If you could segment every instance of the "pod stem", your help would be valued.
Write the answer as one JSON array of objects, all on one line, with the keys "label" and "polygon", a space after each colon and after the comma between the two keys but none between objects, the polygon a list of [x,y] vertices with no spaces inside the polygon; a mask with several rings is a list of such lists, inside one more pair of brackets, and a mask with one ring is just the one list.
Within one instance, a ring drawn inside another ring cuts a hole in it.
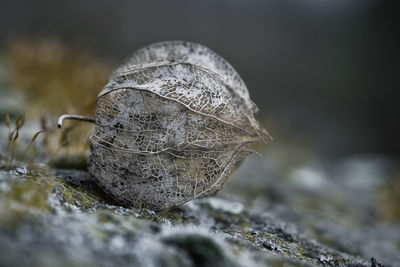
[{"label": "pod stem", "polygon": [[94,123],[95,121],[95,119],[93,118],[79,115],[75,115],[65,114],[58,118],[58,128],[61,128],[62,126],[63,121],[66,119],[78,120],[83,121]]}]

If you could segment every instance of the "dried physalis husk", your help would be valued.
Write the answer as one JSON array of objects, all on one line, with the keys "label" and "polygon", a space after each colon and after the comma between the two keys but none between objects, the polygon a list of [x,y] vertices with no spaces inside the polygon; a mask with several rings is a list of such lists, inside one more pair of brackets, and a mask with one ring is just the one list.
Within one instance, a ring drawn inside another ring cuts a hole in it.
[{"label": "dried physalis husk", "polygon": [[221,188],[231,173],[249,152],[248,145],[269,138],[268,134],[255,119],[253,115],[258,109],[250,99],[248,91],[243,81],[230,64],[214,52],[202,45],[180,41],[169,41],[150,45],[134,52],[121,66],[116,69],[103,89],[98,96],[95,119],[77,116],[67,115],[60,117],[59,126],[65,118],[83,119],[95,122],[95,129],[90,137],[91,151],[88,168],[90,173],[105,192],[120,203],[129,206],[149,208],[156,210],[180,205],[193,199],[214,194]]}]

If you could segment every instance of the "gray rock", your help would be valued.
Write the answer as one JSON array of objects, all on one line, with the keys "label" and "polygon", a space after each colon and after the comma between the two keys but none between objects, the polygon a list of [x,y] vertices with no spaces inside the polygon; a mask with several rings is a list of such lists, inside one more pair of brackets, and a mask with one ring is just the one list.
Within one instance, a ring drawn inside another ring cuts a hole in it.
[{"label": "gray rock", "polygon": [[[369,223],[355,225],[355,219],[346,226],[337,222],[334,218],[351,220],[345,217],[362,217],[362,212],[345,215],[348,211],[340,210],[348,199],[338,200],[336,204],[327,201],[331,193],[323,188],[324,194],[319,193],[322,189],[305,190],[303,185],[277,180],[270,184],[257,184],[261,188],[258,194],[251,185],[265,178],[257,177],[257,173],[272,174],[267,165],[259,164],[266,159],[252,159],[244,163],[244,168],[239,171],[232,182],[223,190],[219,196],[195,200],[174,209],[157,211],[121,207],[106,197],[85,171],[52,169],[45,166],[34,169],[21,166],[10,171],[0,170],[0,266],[11,266],[202,266],[368,266],[383,263],[394,266],[399,264],[399,255],[392,246],[399,243],[398,226],[392,226],[391,232]],[[252,180],[243,181],[243,172],[254,175]],[[314,201],[314,212],[305,203],[309,201]],[[353,208],[360,208],[357,202]],[[350,197],[343,188],[344,195]],[[247,189],[243,191],[243,182]]]}]

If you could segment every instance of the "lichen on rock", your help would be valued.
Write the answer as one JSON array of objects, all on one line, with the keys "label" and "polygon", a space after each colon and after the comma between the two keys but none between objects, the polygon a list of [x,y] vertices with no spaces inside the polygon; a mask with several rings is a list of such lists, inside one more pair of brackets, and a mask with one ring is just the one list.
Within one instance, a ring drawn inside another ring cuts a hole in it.
[{"label": "lichen on rock", "polygon": [[[195,200],[177,208],[157,212],[146,209],[125,208],[114,203],[104,196],[86,171],[52,169],[45,166],[31,169],[21,166],[8,171],[0,170],[0,249],[3,255],[0,259],[0,265],[39,266],[81,266],[85,265],[96,266],[242,266],[312,266],[316,265],[343,266],[370,266],[369,258],[361,257],[339,251],[314,241],[295,225],[277,218],[268,212],[258,212],[232,198],[229,192],[222,196]],[[18,256],[22,248],[27,254],[22,258]]]}]

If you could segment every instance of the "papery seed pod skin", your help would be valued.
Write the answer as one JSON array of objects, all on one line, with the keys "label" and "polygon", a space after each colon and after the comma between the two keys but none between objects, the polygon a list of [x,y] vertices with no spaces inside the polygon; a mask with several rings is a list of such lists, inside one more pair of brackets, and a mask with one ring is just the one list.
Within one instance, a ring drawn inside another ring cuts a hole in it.
[{"label": "papery seed pod skin", "polygon": [[249,152],[248,145],[268,138],[268,134],[254,118],[253,113],[257,111],[255,104],[251,101],[245,84],[231,65],[221,57],[203,45],[180,41],[169,41],[150,45],[136,51],[120,66],[114,72],[98,96],[94,130],[90,137],[91,149],[88,168],[90,173],[102,189],[115,200],[124,205],[157,210],[177,206],[193,199],[214,194],[221,188],[231,173]]}]

